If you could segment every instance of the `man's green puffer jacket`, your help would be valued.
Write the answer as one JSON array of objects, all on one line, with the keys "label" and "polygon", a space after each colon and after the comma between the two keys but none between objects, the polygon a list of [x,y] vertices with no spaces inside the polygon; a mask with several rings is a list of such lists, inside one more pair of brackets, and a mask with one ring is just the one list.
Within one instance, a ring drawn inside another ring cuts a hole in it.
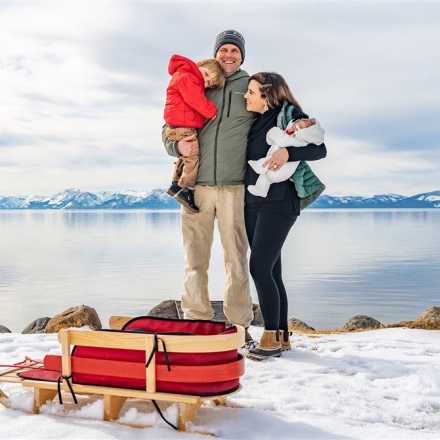
[{"label": "man's green puffer jacket", "polygon": [[[243,184],[246,166],[246,156],[247,136],[256,114],[246,111],[244,96],[247,89],[249,76],[243,69],[226,78],[224,88],[207,89],[206,96],[215,103],[217,110],[217,117],[213,120],[209,120],[202,129],[198,130],[198,135],[200,150],[200,163],[197,184],[210,186]],[[165,139],[163,130],[163,140],[168,153],[173,156],[178,156],[176,149],[176,142]]]}]

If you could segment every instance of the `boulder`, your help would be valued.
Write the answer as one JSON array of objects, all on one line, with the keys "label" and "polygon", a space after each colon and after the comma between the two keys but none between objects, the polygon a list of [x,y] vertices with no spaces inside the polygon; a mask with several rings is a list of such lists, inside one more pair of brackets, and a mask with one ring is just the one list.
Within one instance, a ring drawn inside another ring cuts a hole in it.
[{"label": "boulder", "polygon": [[2,325],[0,325],[0,333],[11,333],[11,331],[6,327]]},{"label": "boulder", "polygon": [[45,331],[47,333],[55,333],[64,328],[88,326],[94,330],[98,330],[102,328],[101,322],[95,309],[92,308],[85,305],[72,307],[57,315],[50,319],[46,326]]},{"label": "boulder", "polygon": [[159,317],[169,319],[179,319],[179,316],[177,306],[177,301],[173,300],[165,300],[155,306],[148,312],[147,316],[154,317]]},{"label": "boulder", "polygon": [[45,333],[46,324],[47,325],[51,318],[49,317],[43,317],[35,320],[26,327],[22,332],[22,334],[28,334]]},{"label": "boulder", "polygon": [[[181,306],[181,301],[175,300],[164,300],[150,310],[147,316],[164,318],[169,319],[183,319],[183,312]],[[211,301],[211,304],[214,310],[214,315],[213,320],[216,321],[228,321],[227,320],[223,312],[223,301]],[[256,326],[264,326],[264,322],[259,305],[257,304],[253,304],[254,319],[250,324]]]},{"label": "boulder", "polygon": [[315,330],[314,328],[308,325],[304,322],[296,318],[290,318],[288,322],[288,327],[289,331],[312,332],[316,331]]},{"label": "boulder", "polygon": [[412,323],[411,328],[416,328],[434,330],[440,330],[440,307],[434,306],[428,309],[418,316],[414,322]]},{"label": "boulder", "polygon": [[387,328],[398,328],[402,327],[411,328],[412,324],[413,326],[414,321],[401,321],[397,323],[387,324],[384,326]]},{"label": "boulder", "polygon": [[343,330],[350,331],[360,330],[375,329],[384,328],[384,325],[375,319],[371,317],[364,315],[356,315],[346,322],[347,323],[343,326]]}]

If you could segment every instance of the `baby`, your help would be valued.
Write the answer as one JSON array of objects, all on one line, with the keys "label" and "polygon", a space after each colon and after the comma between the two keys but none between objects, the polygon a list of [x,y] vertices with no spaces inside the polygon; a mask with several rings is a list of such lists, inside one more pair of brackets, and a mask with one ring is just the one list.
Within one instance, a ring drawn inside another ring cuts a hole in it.
[{"label": "baby", "polygon": [[[171,140],[178,141],[189,136],[197,136],[197,129],[202,128],[206,121],[215,118],[217,113],[215,104],[205,96],[205,88],[216,87],[223,87],[225,79],[223,71],[219,63],[214,59],[201,60],[196,64],[191,60],[179,55],[173,55],[170,60],[168,70],[172,77],[168,86],[164,115],[166,125],[165,136]],[[193,189],[197,179],[199,160],[198,154],[185,157],[181,156],[176,162],[172,179],[172,183],[167,193],[175,198],[177,202],[185,206],[193,213],[200,212],[194,201]]]},{"label": "baby", "polygon": [[274,152],[283,147],[303,147],[311,143],[318,145],[324,142],[324,131],[318,122],[314,119],[301,119],[294,121],[290,121],[285,131],[278,127],[274,127],[269,130],[266,136],[266,141],[271,146],[265,158],[254,161],[252,160],[248,161],[249,164],[259,176],[255,185],[249,185],[247,189],[251,194],[262,197],[266,197],[272,183],[276,183],[284,181],[288,179],[294,174],[299,162],[287,162],[277,170],[271,170],[263,166],[264,162],[271,157]]}]

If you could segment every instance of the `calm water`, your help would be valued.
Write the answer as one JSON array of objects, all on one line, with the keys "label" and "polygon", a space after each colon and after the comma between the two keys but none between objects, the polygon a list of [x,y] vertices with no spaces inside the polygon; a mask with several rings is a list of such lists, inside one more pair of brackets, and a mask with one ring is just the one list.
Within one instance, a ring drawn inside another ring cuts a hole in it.
[{"label": "calm water", "polygon": [[[29,211],[0,211],[0,323],[15,331],[20,331],[35,318],[53,315],[72,305],[85,304],[95,307],[105,324],[110,314],[144,314],[153,306],[164,299],[181,297],[184,257],[181,243],[179,214],[175,212],[123,211]],[[283,274],[289,297],[289,314],[320,328],[339,326],[354,314],[367,314],[385,322],[412,319],[426,308],[440,303],[440,210],[309,210],[301,215],[291,232],[283,250]],[[224,282],[222,253],[218,235],[216,235],[211,263],[210,288],[212,299],[221,299]]]}]

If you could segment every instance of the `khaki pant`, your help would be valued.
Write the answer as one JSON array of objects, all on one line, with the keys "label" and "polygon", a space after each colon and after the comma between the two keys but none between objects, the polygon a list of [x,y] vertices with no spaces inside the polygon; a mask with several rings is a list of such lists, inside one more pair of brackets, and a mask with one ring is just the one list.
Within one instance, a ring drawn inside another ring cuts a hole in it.
[{"label": "khaki pant", "polygon": [[[180,157],[175,164],[172,181],[177,183],[181,187],[185,188],[190,187],[194,187],[197,179],[199,163],[199,155],[191,155],[193,156]],[[175,128],[167,126],[165,133],[166,138],[171,140],[178,141],[186,137],[197,134],[196,129],[181,127],[175,127]]]},{"label": "khaki pant", "polygon": [[173,174],[172,181],[177,183],[180,187],[185,188],[192,188],[195,186],[198,174],[199,162],[199,155],[190,155],[192,156],[181,157],[176,161]]},{"label": "khaki pant", "polygon": [[210,301],[208,289],[208,272],[213,238],[214,222],[217,219],[224,256],[225,269],[227,278],[224,294],[224,313],[228,320],[235,324],[248,327],[253,318],[252,303],[249,285],[247,254],[248,245],[244,221],[244,185],[222,186],[203,186],[197,185],[194,192],[195,202],[201,211],[196,214],[190,213],[182,207],[182,230],[183,240],[186,256],[186,264],[182,307],[185,319],[213,319],[214,313]]}]

